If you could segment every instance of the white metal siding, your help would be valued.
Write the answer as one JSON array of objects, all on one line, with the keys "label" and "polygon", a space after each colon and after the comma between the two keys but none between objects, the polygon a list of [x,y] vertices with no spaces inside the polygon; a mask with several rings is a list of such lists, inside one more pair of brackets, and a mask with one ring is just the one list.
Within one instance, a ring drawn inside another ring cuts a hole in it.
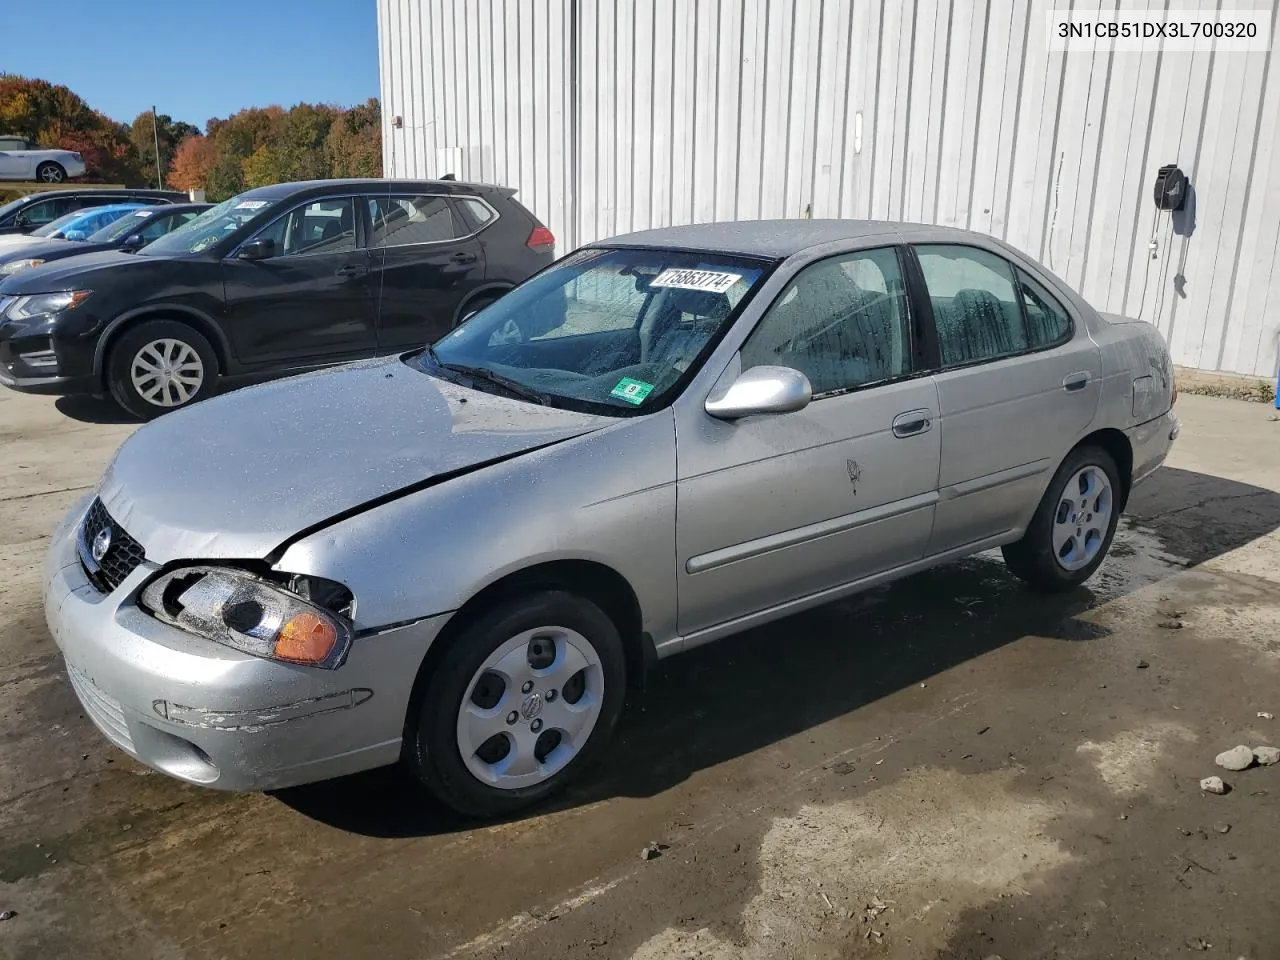
[{"label": "white metal siding", "polygon": [[[389,177],[456,176],[508,184],[553,229],[563,251],[606,236],[647,227],[709,220],[804,216],[902,219],[954,225],[994,234],[1037,257],[1102,309],[1152,320],[1170,340],[1175,362],[1204,369],[1274,376],[1280,327],[1280,77],[1269,53],[1061,54],[1046,49],[1046,0],[503,0],[378,0],[384,145]],[[1157,213],[1151,197],[1157,167],[1178,162],[1194,184],[1194,206],[1183,214]],[[1229,6],[1271,9],[1274,31],[1280,0],[1234,0]],[[1124,8],[1164,10],[1166,0],[1124,0]],[[1216,9],[1215,0],[1177,4]]]}]

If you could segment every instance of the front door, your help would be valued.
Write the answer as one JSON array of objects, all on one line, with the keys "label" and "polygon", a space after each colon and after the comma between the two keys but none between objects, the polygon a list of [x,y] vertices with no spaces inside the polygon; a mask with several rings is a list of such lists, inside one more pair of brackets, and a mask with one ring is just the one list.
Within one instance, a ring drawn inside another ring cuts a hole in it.
[{"label": "front door", "polygon": [[375,345],[375,294],[371,284],[368,253],[358,235],[353,197],[307,201],[275,220],[253,238],[272,240],[274,254],[262,260],[240,260],[234,254],[222,262],[228,325],[238,358],[246,364],[297,365],[373,356]]},{"label": "front door", "polygon": [[765,313],[725,376],[756,366],[775,365],[799,369],[809,378],[815,397],[801,412],[725,423],[698,409],[677,425],[678,472],[677,527],[679,629],[686,637],[757,611],[774,608],[922,558],[932,524],[939,459],[936,388],[931,377],[918,375],[909,308],[898,251],[885,248],[840,255],[806,266]]},{"label": "front door", "polygon": [[450,330],[464,299],[485,279],[484,249],[450,197],[430,195],[385,195],[368,199],[373,229],[371,245],[379,299],[378,352],[392,353],[434,342]]},{"label": "front door", "polygon": [[941,464],[937,515],[928,553],[941,554],[1006,534],[1028,521],[1059,462],[1093,421],[1101,391],[1099,350],[1082,323],[1075,323],[1066,309],[1031,275],[991,251],[963,245],[922,244],[915,247],[937,330],[941,369],[936,377],[940,404]]}]

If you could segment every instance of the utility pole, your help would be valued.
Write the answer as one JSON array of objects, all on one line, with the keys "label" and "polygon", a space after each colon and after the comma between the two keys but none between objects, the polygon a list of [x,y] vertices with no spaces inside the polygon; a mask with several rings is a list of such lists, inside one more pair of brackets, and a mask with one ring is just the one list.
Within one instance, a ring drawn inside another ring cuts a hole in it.
[{"label": "utility pole", "polygon": [[158,119],[155,105],[153,105],[153,131],[155,147],[155,159],[157,178],[157,189],[163,189],[163,185],[161,169],[161,161],[158,134]]}]

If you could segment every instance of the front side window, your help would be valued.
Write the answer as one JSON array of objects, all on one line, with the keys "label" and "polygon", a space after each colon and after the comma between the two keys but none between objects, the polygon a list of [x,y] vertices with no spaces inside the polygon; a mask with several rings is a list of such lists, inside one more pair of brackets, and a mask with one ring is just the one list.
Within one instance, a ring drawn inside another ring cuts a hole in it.
[{"label": "front side window", "polygon": [[756,260],[675,250],[595,249],[582,250],[530,279],[478,313],[411,362],[426,373],[455,379],[473,387],[573,409],[605,413],[645,412],[665,404],[701,364],[711,346],[728,327],[765,272],[765,265]]},{"label": "front side window", "polygon": [[296,208],[278,219],[256,235],[255,239],[271,239],[274,243],[275,256],[281,256],[349,253],[357,248],[354,220],[354,207],[352,197],[314,201]]},{"label": "front side window", "polygon": [[915,247],[935,319],[942,365],[946,367],[997,359],[1027,351],[1029,344],[1019,297],[1014,289],[1012,266],[1000,257],[977,248],[958,245],[927,244]]},{"label": "front side window", "polygon": [[22,216],[27,224],[38,226],[46,226],[74,211],[79,209],[80,205],[75,198],[53,198],[35,203],[22,210]]},{"label": "front side window", "polygon": [[898,378],[910,372],[912,356],[908,302],[898,258],[895,250],[888,248],[838,256],[804,267],[772,305],[741,348],[742,369],[767,365],[786,366],[806,374],[815,394],[825,394]]},{"label": "front side window", "polygon": [[466,235],[470,232],[460,220],[448,198],[437,196],[397,196],[393,197],[377,197],[370,200],[370,213],[373,225],[372,246],[394,247],[425,243],[437,243],[457,239]]}]

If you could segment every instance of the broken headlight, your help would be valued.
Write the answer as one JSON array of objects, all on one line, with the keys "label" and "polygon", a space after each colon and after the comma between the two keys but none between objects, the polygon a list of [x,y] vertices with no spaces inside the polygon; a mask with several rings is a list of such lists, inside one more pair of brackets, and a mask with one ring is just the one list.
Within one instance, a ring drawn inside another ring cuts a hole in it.
[{"label": "broken headlight", "polygon": [[350,592],[340,585],[314,578],[292,577],[286,587],[249,572],[229,567],[194,566],[177,569],[159,576],[144,589],[140,602],[158,619],[196,635],[255,656],[286,662],[335,669],[345,661],[352,640]]}]

